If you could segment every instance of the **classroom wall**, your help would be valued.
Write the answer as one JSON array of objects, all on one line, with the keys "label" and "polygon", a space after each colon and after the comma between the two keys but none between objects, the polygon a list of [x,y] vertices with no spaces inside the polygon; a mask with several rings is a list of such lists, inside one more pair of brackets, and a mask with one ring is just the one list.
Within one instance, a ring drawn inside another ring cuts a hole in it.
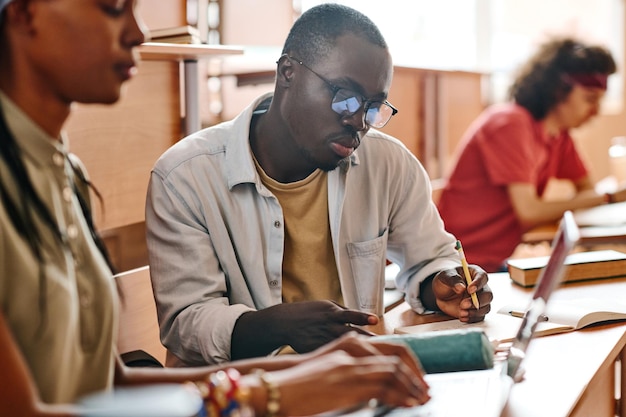
[{"label": "classroom wall", "polygon": [[[261,43],[278,42],[289,27],[289,13],[280,11],[283,7],[288,8],[291,0],[283,0],[272,2],[272,8],[261,7],[252,0],[228,0],[225,4],[229,5],[225,10],[224,25],[223,31],[228,34],[225,39],[234,43],[254,43],[254,38],[262,33],[260,21],[267,10],[267,21],[274,24],[264,26],[272,35],[263,34]],[[587,160],[592,180],[597,181],[609,175],[608,150],[612,137],[626,135],[626,91],[624,91],[622,108],[609,114],[601,114],[586,125],[572,132],[580,151]],[[238,89],[233,86],[233,79],[225,80],[225,89],[224,93],[227,104],[224,115],[227,119],[238,113],[261,88],[252,88]],[[440,138],[446,142],[444,146],[457,143],[460,136],[468,124],[468,113],[452,111],[448,113],[447,123],[454,128],[448,131],[448,137]],[[415,128],[410,126],[405,129],[396,125],[401,121],[395,120],[392,134]],[[415,138],[408,138],[407,142],[412,150],[416,149]],[[458,90],[459,100],[464,100],[465,90]],[[249,20],[249,16],[254,16],[260,18],[256,20]],[[618,75],[623,77],[623,69],[617,69],[622,73]],[[250,31],[243,31],[242,28],[250,28]],[[404,118],[407,124],[414,123]],[[270,86],[265,85],[264,89],[269,90]],[[626,36],[622,44],[626,46]],[[404,135],[398,138],[404,141]],[[454,96],[449,99],[454,102]],[[247,24],[240,24],[243,20]],[[623,19],[626,23],[626,14]]]},{"label": "classroom wall", "polygon": [[[609,114],[601,114],[586,125],[574,131],[573,135],[581,152],[587,159],[593,180],[597,181],[610,175],[608,152],[611,139],[616,136],[626,136],[626,87],[622,94],[622,107],[616,111]],[[626,68],[618,68],[618,72],[615,76],[625,77]],[[626,57],[626,30],[625,30],[622,44],[624,48],[623,52]],[[622,18],[626,25],[626,8]]]},{"label": "classroom wall", "polygon": [[273,46],[282,45],[295,17],[292,5],[294,0],[275,0],[259,2],[259,0],[221,0],[221,43],[228,44]]},{"label": "classroom wall", "polygon": [[159,29],[180,26],[186,24],[186,4],[184,0],[141,0],[138,4],[138,13],[141,17],[146,25],[150,29]]},{"label": "classroom wall", "polygon": [[[223,35],[224,43],[230,44],[281,45],[295,16],[291,5],[293,0],[276,0],[260,3],[255,0],[223,0],[222,11]],[[608,148],[612,137],[626,135],[626,91],[622,92],[624,104],[616,113],[602,114],[583,127],[572,133],[582,153],[587,159],[593,180],[597,181],[609,175]],[[185,2],[180,0],[142,0],[139,4],[139,11],[149,28],[175,26],[185,20]],[[225,79],[226,116],[230,117],[234,115],[249,102],[250,98],[271,88],[267,85],[257,88],[249,87],[237,89],[233,86],[233,79]],[[456,126],[453,135],[464,128],[459,124],[466,124],[467,115],[459,114],[459,120],[455,120],[455,114],[450,114],[451,121]],[[448,138],[448,142],[455,143],[459,138]],[[626,35],[623,44],[626,52]],[[623,69],[617,69],[622,73],[618,76],[623,76]],[[623,19],[626,23],[626,14]]]},{"label": "classroom wall", "polygon": [[[173,62],[142,62],[139,76],[127,85],[123,100],[116,105],[102,109],[97,106],[78,106],[68,124],[71,147],[85,162],[95,184],[104,194],[104,204],[96,207],[96,221],[105,234],[106,241],[121,270],[129,269],[147,263],[144,238],[143,201],[145,194],[139,193],[133,201],[126,199],[119,201],[120,190],[132,183],[141,183],[141,189],[145,188],[151,165],[164,150],[181,137],[178,65]],[[608,150],[612,136],[626,135],[626,105],[614,113],[599,116],[589,124],[573,133],[579,147],[588,160],[593,180],[597,180],[609,175]],[[230,7],[225,8],[236,15],[225,19],[237,28],[229,37],[233,43],[243,43],[250,39],[242,28],[251,28],[253,34],[268,28],[267,22],[271,22],[272,39],[277,45],[281,45],[294,17],[287,13],[276,13],[271,9],[266,17],[256,14],[257,19],[242,25],[236,14],[241,12],[237,5],[245,6],[248,16],[254,4],[249,0],[228,0]],[[480,94],[476,88],[443,88],[442,104],[447,110],[441,124],[449,133],[445,146],[456,142],[467,124],[474,118],[469,116],[479,111],[480,99],[470,102],[471,111],[452,110],[452,104],[467,106],[466,98]],[[399,128],[398,137],[407,141],[417,154],[420,150],[420,137],[412,143],[405,131],[417,132],[422,106],[419,101],[420,81],[412,76],[413,70],[407,70],[406,76],[402,78],[399,70],[395,90],[407,91],[400,87],[400,79],[415,84],[415,97],[403,93],[402,99],[392,101],[400,106],[403,115],[388,125],[391,130]],[[139,12],[150,29],[161,28],[185,24],[184,0],[141,0]],[[249,103],[250,97],[231,103],[230,113],[235,113]],[[130,162],[131,170],[123,170],[133,155],[142,155],[142,164]],[[113,169],[118,176],[99,176],[99,171],[109,172]],[[416,119],[405,119],[405,115],[411,114],[411,108],[415,109]],[[148,146],[137,147],[144,137],[150,142]],[[470,75],[452,74],[453,78],[474,78]],[[292,0],[279,0],[285,9]],[[402,103],[414,99],[413,107]],[[228,97],[235,98],[234,88],[232,93],[227,91]],[[97,125],[105,127],[96,132]],[[263,44],[270,41],[263,36]],[[265,88],[270,88],[274,83],[268,83]],[[622,99],[626,104],[626,92]],[[478,85],[473,81],[469,85]]]},{"label": "classroom wall", "polygon": [[626,136],[626,92],[623,92],[623,104],[620,112],[612,114],[601,114],[584,126],[574,131],[573,136],[581,152],[588,162],[592,178],[595,182],[611,174],[609,166],[608,149],[612,138],[616,136]]}]

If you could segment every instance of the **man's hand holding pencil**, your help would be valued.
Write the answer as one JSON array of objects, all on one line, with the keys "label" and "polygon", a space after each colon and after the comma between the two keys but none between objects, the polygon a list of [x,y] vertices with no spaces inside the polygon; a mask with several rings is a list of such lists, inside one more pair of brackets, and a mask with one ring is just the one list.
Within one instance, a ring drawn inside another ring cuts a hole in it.
[{"label": "man's hand holding pencil", "polygon": [[433,277],[431,289],[432,293],[429,298],[436,304],[436,309],[452,317],[457,317],[460,321],[470,323],[484,320],[485,315],[490,311],[490,305],[493,295],[487,284],[489,275],[479,266],[468,264],[459,241],[457,241],[455,248],[459,253],[461,265],[455,269],[441,271]]}]

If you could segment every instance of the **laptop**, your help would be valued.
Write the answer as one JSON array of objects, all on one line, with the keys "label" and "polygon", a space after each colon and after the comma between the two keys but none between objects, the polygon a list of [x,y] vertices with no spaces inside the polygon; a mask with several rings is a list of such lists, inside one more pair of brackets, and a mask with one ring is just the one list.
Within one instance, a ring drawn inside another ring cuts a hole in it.
[{"label": "laptop", "polygon": [[371,406],[350,414],[349,417],[378,417],[383,415],[397,417],[473,417],[499,417],[504,409],[512,384],[521,378],[523,364],[528,346],[534,335],[535,329],[545,313],[547,304],[551,294],[562,279],[566,257],[579,240],[579,232],[572,213],[568,210],[563,216],[551,245],[551,254],[547,264],[541,273],[514,340],[501,351],[501,359],[496,358],[494,367],[486,370],[468,371],[428,374],[424,377],[429,384],[431,399],[425,405],[409,408],[388,409],[384,407]]}]

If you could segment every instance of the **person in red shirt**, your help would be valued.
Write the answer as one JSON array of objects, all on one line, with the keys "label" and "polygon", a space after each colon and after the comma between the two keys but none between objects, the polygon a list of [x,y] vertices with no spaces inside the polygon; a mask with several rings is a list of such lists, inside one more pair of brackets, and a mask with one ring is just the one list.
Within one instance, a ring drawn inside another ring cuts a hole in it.
[{"label": "person in red shirt", "polygon": [[[616,64],[609,51],[599,46],[585,44],[570,38],[551,40],[542,45],[520,70],[509,91],[511,102],[490,106],[471,124],[460,143],[453,166],[448,175],[438,203],[438,208],[448,230],[462,241],[468,261],[480,265],[490,273],[504,270],[506,260],[515,250],[525,232],[538,225],[558,220],[566,210],[595,206],[606,203],[626,200],[626,190],[622,189],[613,194],[604,195],[596,193],[584,162],[576,148],[568,130],[581,126],[597,114],[607,86],[607,78],[616,71]],[[565,201],[548,201],[543,198],[546,187],[551,178],[564,179],[572,182],[576,190],[575,196]]]}]

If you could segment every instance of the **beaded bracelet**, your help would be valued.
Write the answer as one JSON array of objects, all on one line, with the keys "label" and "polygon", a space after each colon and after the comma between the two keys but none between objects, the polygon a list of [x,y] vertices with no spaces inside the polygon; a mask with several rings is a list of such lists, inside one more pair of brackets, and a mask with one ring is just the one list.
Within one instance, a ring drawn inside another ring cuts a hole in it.
[{"label": "beaded bracelet", "polygon": [[247,417],[252,415],[249,405],[250,390],[246,387],[242,387],[239,383],[240,375],[236,369],[230,368],[209,374],[205,380],[197,381],[193,382],[205,403],[205,417]]},{"label": "beaded bracelet", "polygon": [[280,410],[280,400],[281,396],[278,386],[268,373],[261,369],[256,369],[255,372],[259,378],[265,388],[267,392],[267,399],[266,412],[264,417],[276,417]]}]

